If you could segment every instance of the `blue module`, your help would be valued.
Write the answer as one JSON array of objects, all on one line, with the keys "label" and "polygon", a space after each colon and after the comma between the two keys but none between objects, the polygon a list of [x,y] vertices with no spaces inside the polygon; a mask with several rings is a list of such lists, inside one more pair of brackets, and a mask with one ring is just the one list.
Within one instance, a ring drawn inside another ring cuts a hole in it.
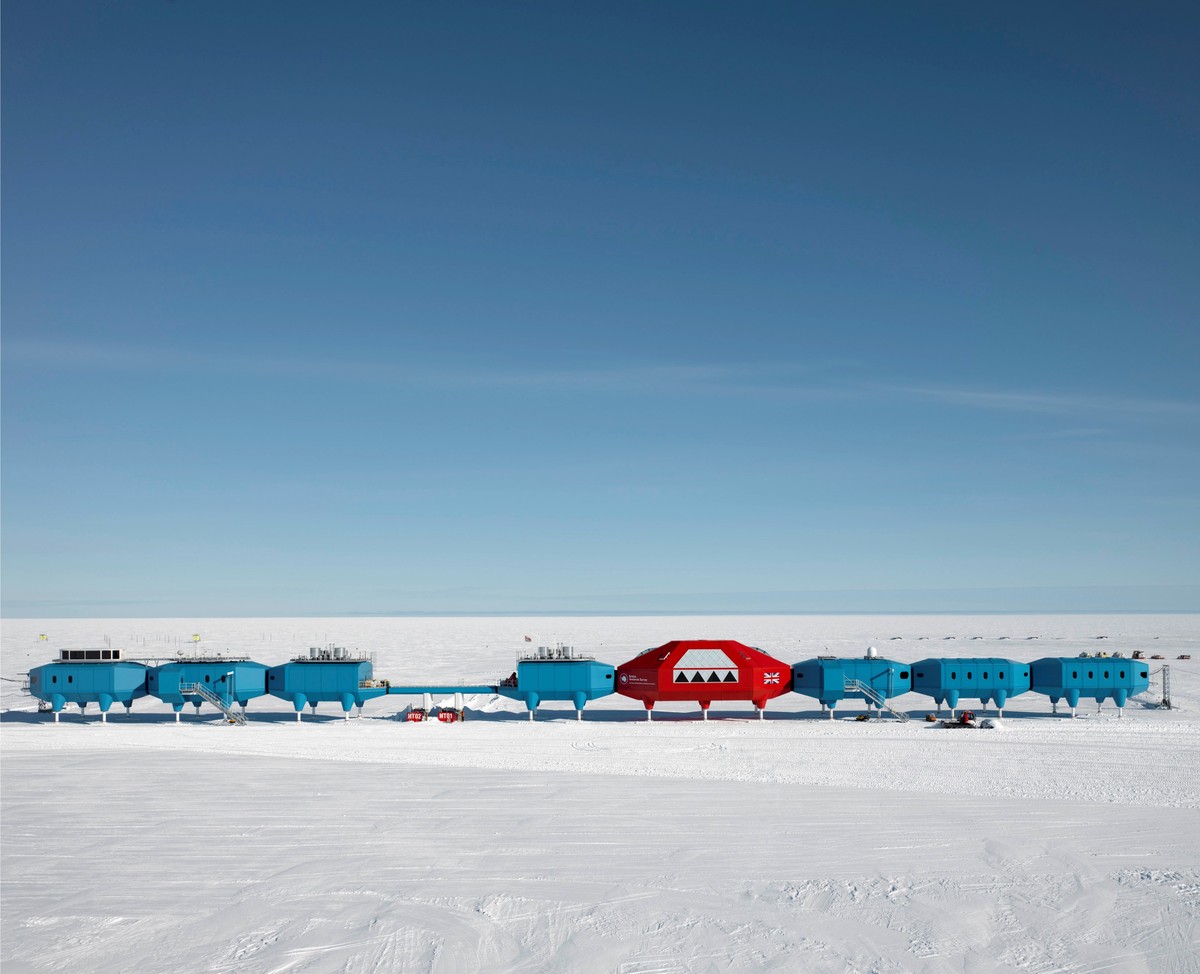
[{"label": "blue module", "polygon": [[912,690],[932,697],[940,709],[945,701],[954,712],[960,698],[977,699],[985,706],[994,701],[1001,712],[1008,699],[1030,689],[1030,664],[995,658],[936,658],[923,660],[912,664]]},{"label": "blue module", "polygon": [[536,709],[541,702],[566,701],[572,702],[580,720],[586,702],[614,693],[614,666],[598,662],[592,658],[576,655],[572,647],[559,645],[554,647],[539,647],[536,653],[518,658],[516,672],[498,685],[497,692],[501,695],[524,702],[529,712],[529,719],[533,720]]},{"label": "blue module", "polygon": [[1030,664],[1032,688],[1035,692],[1049,696],[1056,714],[1059,700],[1065,699],[1074,716],[1080,697],[1095,699],[1099,707],[1105,699],[1111,697],[1121,711],[1129,696],[1144,692],[1149,688],[1149,666],[1143,662],[1119,657],[1097,658],[1068,657],[1039,659]]},{"label": "blue module", "polygon": [[147,674],[147,692],[172,706],[177,721],[185,703],[193,703],[198,711],[203,701],[196,692],[185,693],[179,688],[189,685],[202,685],[229,706],[235,702],[244,708],[248,700],[265,694],[267,666],[244,657],[212,656],[183,657],[150,669]]},{"label": "blue module", "polygon": [[29,673],[29,691],[32,696],[50,704],[56,723],[63,708],[68,702],[78,704],[82,713],[89,703],[98,703],[103,722],[113,702],[122,703],[129,711],[134,700],[146,695],[146,666],[140,663],[121,660],[121,649],[61,649],[59,660],[32,669]]},{"label": "blue module", "polygon": [[384,695],[389,691],[387,682],[373,680],[373,665],[369,658],[362,656],[353,656],[344,648],[331,646],[324,648],[311,648],[307,657],[298,657],[287,663],[268,669],[266,689],[270,694],[293,703],[298,721],[305,706],[310,706],[315,714],[317,704],[323,702],[340,702],[347,719],[352,708],[357,705],[360,711],[367,700]]},{"label": "blue module", "polygon": [[895,696],[909,692],[912,686],[910,665],[874,656],[872,650],[866,657],[846,659],[822,656],[793,665],[793,692],[816,698],[823,708],[828,708],[830,719],[834,718],[834,708],[837,702],[846,698],[864,699],[869,707]]}]

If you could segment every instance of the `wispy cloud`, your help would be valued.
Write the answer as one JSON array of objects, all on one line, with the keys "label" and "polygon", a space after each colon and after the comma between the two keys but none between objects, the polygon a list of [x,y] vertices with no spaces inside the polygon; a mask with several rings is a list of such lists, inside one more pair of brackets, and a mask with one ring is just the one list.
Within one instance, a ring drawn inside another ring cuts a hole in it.
[{"label": "wispy cloud", "polygon": [[549,367],[513,366],[452,368],[388,361],[381,362],[303,359],[284,354],[213,353],[154,346],[60,342],[10,341],[4,347],[5,363],[11,368],[78,371],[195,372],[266,377],[288,377],[361,382],[403,382],[417,385],[462,388],[527,388],[603,394],[738,392],[800,391],[795,383],[831,368],[827,362],[793,365],[667,363],[618,367]]},{"label": "wispy cloud", "polygon": [[196,373],[370,383],[399,383],[427,388],[540,390],[599,395],[716,395],[758,399],[883,402],[926,402],[967,409],[1063,417],[1063,428],[1038,434],[1046,437],[1078,439],[1103,435],[1108,431],[1095,426],[1070,423],[1070,419],[1192,419],[1200,416],[1200,401],[1035,390],[879,382],[864,379],[861,363],[825,360],[772,363],[664,363],[615,367],[462,366],[450,367],[417,362],[307,359],[284,352],[280,354],[199,351],[150,345],[21,340],[4,342],[6,368],[70,371],[106,371]]},{"label": "wispy cloud", "polygon": [[1014,434],[1013,438],[1023,440],[1088,440],[1110,435],[1113,430],[1102,428],[1061,428]]},{"label": "wispy cloud", "polygon": [[1091,396],[1063,393],[1015,390],[978,389],[944,386],[920,386],[892,385],[879,388],[904,396],[971,408],[1042,414],[1077,415],[1115,414],[1148,416],[1200,416],[1200,402],[1121,396]]}]

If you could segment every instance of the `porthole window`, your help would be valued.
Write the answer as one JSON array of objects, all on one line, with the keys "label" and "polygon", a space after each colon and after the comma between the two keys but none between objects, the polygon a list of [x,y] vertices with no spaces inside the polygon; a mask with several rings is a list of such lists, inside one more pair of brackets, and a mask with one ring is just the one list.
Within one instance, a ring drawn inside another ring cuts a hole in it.
[{"label": "porthole window", "polygon": [[1119,677],[1123,679],[1124,677],[1125,679],[1125,671],[1119,671]]},{"label": "porthole window", "polygon": [[68,684],[73,683],[73,675],[68,675],[67,680]]},{"label": "porthole window", "polygon": [[923,671],[919,671],[915,674],[917,678],[922,678],[925,676],[924,675]]},{"label": "porthole window", "polygon": [[1104,678],[1107,679],[1109,678],[1109,671],[1104,671]]},{"label": "porthole window", "polygon": [[1088,678],[1090,679],[1094,678],[1094,672],[1092,671],[1088,671]]},{"label": "porthole window", "polygon": [[951,671],[950,676],[952,680],[957,678],[957,674],[955,671]]},{"label": "porthole window", "polygon": [[1078,671],[1072,671],[1072,679],[1078,679]]},{"label": "porthole window", "polygon": [[969,670],[966,674],[966,678],[969,680],[972,679],[972,674]]},{"label": "porthole window", "polygon": [[1000,671],[998,674],[999,679],[1003,679],[1004,677],[1004,672]]},{"label": "porthole window", "polygon": [[988,674],[989,673],[985,672],[982,675],[982,679],[987,680],[988,678]]},{"label": "porthole window", "polygon": [[909,675],[908,671],[902,671],[899,675],[900,679],[908,679]]},{"label": "porthole window", "polygon": [[58,679],[57,675],[52,675],[52,683],[57,683],[57,679]]}]

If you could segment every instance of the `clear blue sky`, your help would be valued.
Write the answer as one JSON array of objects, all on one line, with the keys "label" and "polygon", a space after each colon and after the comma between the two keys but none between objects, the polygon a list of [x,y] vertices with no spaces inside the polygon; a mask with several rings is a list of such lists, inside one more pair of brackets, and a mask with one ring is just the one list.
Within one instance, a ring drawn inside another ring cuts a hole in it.
[{"label": "clear blue sky", "polygon": [[222,3],[8,1],[3,8],[3,611],[9,615],[193,615],[429,611],[1200,608],[1200,7],[1181,4]]}]

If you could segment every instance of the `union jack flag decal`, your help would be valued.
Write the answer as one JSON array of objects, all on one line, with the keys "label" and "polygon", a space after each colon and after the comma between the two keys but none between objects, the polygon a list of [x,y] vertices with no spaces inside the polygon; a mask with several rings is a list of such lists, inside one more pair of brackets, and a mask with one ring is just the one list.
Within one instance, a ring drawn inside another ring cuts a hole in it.
[{"label": "union jack flag decal", "polygon": [[780,684],[780,672],[768,672],[764,674],[764,684]]}]

